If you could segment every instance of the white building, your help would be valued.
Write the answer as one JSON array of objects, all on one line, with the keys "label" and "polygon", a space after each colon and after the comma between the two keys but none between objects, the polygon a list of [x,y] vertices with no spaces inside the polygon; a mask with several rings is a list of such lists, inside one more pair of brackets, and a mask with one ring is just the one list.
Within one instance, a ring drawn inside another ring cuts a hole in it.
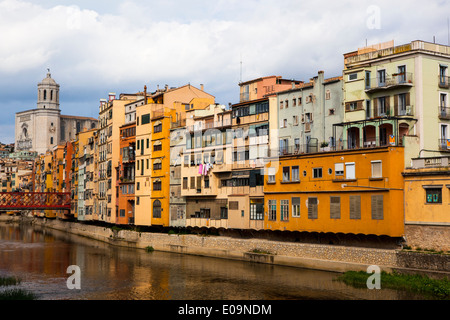
[{"label": "white building", "polygon": [[75,138],[77,132],[89,129],[96,128],[98,120],[94,118],[75,116],[69,116],[61,115],[59,100],[59,91],[60,87],[51,76],[49,71],[46,77],[38,85],[38,89],[37,108],[16,113],[15,120],[15,151],[35,151],[39,154],[44,154],[47,150],[51,150],[55,146]]}]

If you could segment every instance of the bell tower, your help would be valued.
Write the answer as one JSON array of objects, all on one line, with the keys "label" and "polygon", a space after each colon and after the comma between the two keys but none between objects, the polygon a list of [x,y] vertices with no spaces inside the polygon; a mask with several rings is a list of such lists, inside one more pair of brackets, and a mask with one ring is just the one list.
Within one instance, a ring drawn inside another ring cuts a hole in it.
[{"label": "bell tower", "polygon": [[37,109],[59,109],[59,91],[60,85],[55,82],[51,77],[50,69],[47,69],[47,75],[38,85],[38,90]]}]

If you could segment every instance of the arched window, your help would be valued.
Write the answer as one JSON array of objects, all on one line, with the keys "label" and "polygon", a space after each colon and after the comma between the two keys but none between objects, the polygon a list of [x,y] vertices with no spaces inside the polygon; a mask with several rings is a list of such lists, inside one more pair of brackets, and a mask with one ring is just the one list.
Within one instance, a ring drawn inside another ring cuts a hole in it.
[{"label": "arched window", "polygon": [[50,140],[50,144],[53,145],[53,137],[51,137]]},{"label": "arched window", "polygon": [[47,91],[45,89],[44,91],[44,95],[43,99],[46,100],[47,95]]},{"label": "arched window", "polygon": [[153,203],[153,218],[161,218],[161,202],[159,200],[155,200]]}]

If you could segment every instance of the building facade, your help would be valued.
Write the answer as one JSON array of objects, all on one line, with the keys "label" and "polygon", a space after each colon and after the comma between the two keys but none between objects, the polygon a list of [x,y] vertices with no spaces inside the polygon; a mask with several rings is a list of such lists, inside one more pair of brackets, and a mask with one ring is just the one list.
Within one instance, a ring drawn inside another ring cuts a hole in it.
[{"label": "building facade", "polygon": [[51,76],[49,71],[46,76],[38,85],[37,108],[16,113],[15,120],[15,151],[34,151],[40,154],[44,154],[55,146],[75,138],[75,134],[84,128],[89,129],[97,127],[97,119],[85,117],[61,115],[59,96],[60,86]]}]

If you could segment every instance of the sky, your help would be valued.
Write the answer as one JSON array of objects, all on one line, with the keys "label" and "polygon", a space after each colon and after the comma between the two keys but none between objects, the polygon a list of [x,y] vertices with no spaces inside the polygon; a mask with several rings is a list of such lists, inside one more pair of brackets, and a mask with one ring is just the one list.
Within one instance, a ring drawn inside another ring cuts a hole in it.
[{"label": "sky", "polygon": [[450,1],[446,0],[382,0],[378,1],[332,0],[303,1],[299,0],[82,0],[0,0],[0,106],[2,115],[0,119],[0,143],[14,143],[14,113],[36,108],[37,99],[37,84],[45,78],[49,67],[53,79],[60,85],[60,106],[62,114],[98,117],[99,100],[107,97],[109,92],[132,93],[143,91],[145,84],[150,92],[164,86],[175,87],[190,84],[199,88],[203,83],[205,91],[215,96],[217,104],[239,103],[239,81],[246,81],[264,76],[276,75],[284,78],[307,81],[323,69],[326,78],[342,75],[344,54],[365,46],[393,40],[396,46],[416,40],[421,40],[449,45],[448,20],[450,16]]}]

